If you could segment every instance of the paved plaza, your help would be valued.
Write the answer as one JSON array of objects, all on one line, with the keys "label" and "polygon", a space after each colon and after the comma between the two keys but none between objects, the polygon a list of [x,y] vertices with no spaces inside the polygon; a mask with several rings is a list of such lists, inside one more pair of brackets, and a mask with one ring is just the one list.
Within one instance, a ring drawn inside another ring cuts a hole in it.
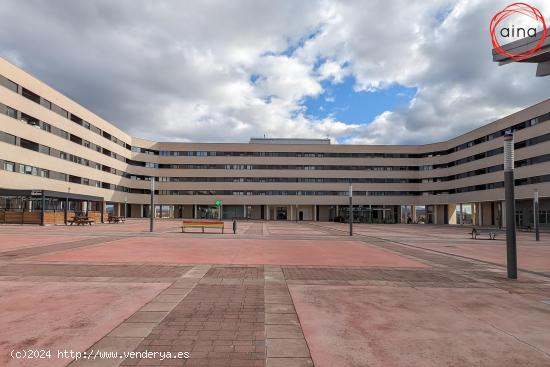
[{"label": "paved plaza", "polygon": [[0,229],[0,366],[265,366],[270,367],[513,366],[550,366],[550,234],[543,232],[541,242],[535,242],[533,233],[518,233],[519,280],[506,279],[504,236],[499,233],[496,240],[471,240],[468,227],[420,225],[354,225],[355,236],[349,237],[346,223],[239,222],[237,233],[218,234],[214,228],[204,233],[181,233],[180,221],[158,220],[152,234],[147,220],[130,220],[122,224],[100,224],[86,227],[2,225]]}]

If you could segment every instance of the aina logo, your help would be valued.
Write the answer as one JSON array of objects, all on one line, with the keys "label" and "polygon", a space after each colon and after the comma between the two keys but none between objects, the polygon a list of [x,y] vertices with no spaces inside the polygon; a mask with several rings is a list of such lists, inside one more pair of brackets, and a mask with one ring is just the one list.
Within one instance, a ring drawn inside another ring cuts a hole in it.
[{"label": "aina logo", "polygon": [[[546,22],[542,14],[537,8],[525,3],[518,2],[509,5],[495,15],[492,19],[490,25],[490,33],[493,47],[499,54],[507,56],[514,60],[519,61],[531,57],[537,53],[546,40],[547,34]],[[527,37],[537,39],[537,26],[543,26],[539,32],[541,36],[531,48],[517,52],[508,51],[503,48],[498,40],[499,36],[504,39],[515,38],[523,38]],[[528,21],[532,26],[526,27],[512,24],[507,26],[501,25],[504,20],[512,16],[521,23]]]}]

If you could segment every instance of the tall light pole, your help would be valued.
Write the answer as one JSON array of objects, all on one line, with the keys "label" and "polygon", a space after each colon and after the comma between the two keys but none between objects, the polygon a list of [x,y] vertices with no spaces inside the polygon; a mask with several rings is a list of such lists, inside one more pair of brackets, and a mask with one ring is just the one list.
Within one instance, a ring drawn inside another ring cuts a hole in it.
[{"label": "tall light pole", "polygon": [[66,226],[68,222],[68,207],[69,203],[70,187],[68,187],[67,190],[67,194],[65,203],[64,218],[64,222]]},{"label": "tall light pole", "polygon": [[150,232],[154,232],[154,217],[155,213],[154,203],[155,183],[155,177],[151,175],[151,185],[150,204]]},{"label": "tall light pole", "polygon": [[517,279],[517,260],[516,237],[515,208],[514,181],[514,144],[513,133],[509,132],[504,135],[504,180],[505,192],[506,214],[506,232],[507,254],[507,268],[508,278],[513,279]]},{"label": "tall light pole", "polygon": [[349,235],[352,236],[353,236],[353,201],[352,203],[353,192],[351,180],[350,178],[349,185]]},{"label": "tall light pole", "polygon": [[127,195],[125,195],[125,208],[124,215],[125,213],[125,218],[128,218],[128,210],[127,199]]},{"label": "tall light pole", "polygon": [[540,241],[539,224],[539,195],[538,190],[535,190],[534,195],[533,205],[534,217],[534,223],[535,237],[536,241]]}]

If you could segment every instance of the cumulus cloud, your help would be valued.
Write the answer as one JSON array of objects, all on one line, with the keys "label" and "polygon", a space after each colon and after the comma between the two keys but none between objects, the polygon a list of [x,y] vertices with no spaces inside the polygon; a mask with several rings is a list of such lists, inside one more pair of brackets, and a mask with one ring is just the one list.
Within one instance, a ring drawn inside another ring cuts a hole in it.
[{"label": "cumulus cloud", "polygon": [[[499,67],[491,61],[488,25],[493,14],[508,4],[499,0],[446,0],[429,2],[375,1],[236,1],[156,2],[135,0],[109,1],[29,1],[5,0],[0,10],[0,56],[16,64],[121,128],[136,136],[158,140],[209,141],[246,141],[252,136],[289,137],[329,137],[337,141],[361,144],[420,143],[437,141],[463,132],[547,98],[548,80],[534,77],[534,65],[516,64]],[[331,118],[317,119],[306,112],[303,101],[308,97],[323,97],[323,83],[339,84],[348,75],[355,79],[355,91],[375,91],[397,85],[416,88],[417,92],[410,103],[382,113],[370,121],[353,124]],[[545,2],[538,7],[548,15],[550,6]]]}]

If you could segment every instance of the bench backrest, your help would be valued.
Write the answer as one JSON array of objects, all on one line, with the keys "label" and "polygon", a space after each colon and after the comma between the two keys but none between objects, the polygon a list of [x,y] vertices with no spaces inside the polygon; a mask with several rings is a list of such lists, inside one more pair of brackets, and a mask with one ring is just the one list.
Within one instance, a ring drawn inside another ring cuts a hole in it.
[{"label": "bench backrest", "polygon": [[207,226],[211,225],[216,226],[223,226],[225,222],[221,221],[188,221],[184,220],[183,223],[183,225],[188,225]]}]

